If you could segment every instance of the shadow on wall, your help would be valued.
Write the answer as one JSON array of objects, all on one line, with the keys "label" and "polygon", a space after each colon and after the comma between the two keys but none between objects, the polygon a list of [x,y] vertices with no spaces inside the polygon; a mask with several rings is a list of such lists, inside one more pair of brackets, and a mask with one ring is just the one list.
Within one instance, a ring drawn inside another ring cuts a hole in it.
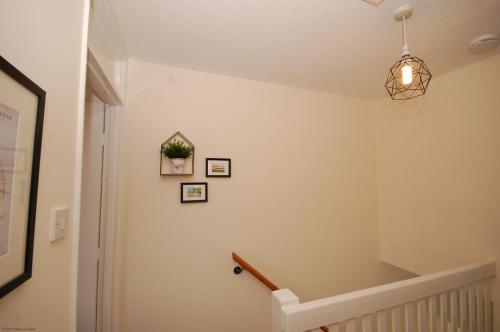
[{"label": "shadow on wall", "polygon": [[401,119],[413,117],[418,115],[422,113],[426,105],[427,101],[427,96],[424,95],[417,98],[412,99],[408,100],[393,100],[389,98],[385,98],[380,102],[380,106],[384,111],[385,117],[388,119]]}]

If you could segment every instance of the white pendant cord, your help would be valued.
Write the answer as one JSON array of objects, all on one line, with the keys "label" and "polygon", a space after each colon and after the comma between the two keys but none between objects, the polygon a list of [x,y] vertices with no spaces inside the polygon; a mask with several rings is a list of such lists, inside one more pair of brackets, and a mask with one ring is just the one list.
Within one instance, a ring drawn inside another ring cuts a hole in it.
[{"label": "white pendant cord", "polygon": [[403,15],[403,21],[402,19],[403,27],[403,45],[406,45],[406,19]]},{"label": "white pendant cord", "polygon": [[402,53],[403,57],[405,56],[409,56],[410,54],[410,49],[407,43],[406,24],[406,20],[405,16],[402,17],[403,27],[403,40]]}]

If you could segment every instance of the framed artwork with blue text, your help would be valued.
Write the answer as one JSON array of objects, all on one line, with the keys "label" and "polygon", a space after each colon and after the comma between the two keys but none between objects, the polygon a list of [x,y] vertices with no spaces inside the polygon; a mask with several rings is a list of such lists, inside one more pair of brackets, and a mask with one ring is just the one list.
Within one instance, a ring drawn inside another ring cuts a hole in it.
[{"label": "framed artwork with blue text", "polygon": [[6,295],[31,278],[32,272],[34,235],[42,134],[45,99],[46,92],[1,56],[0,57],[0,298]]}]

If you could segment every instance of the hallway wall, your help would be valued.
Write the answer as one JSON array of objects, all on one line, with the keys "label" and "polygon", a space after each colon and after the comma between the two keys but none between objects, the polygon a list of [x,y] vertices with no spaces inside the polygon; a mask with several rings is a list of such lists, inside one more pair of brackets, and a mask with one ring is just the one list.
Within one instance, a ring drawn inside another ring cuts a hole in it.
[{"label": "hallway wall", "polygon": [[[379,220],[381,231],[381,256],[383,260],[419,274],[433,272],[482,260],[500,258],[500,54],[483,61],[437,78],[431,81],[427,95],[409,102],[397,103],[384,99],[377,103],[377,132],[379,203]],[[500,326],[500,285],[497,278],[494,297],[496,326]]]},{"label": "hallway wall", "polygon": [[[270,291],[246,273],[234,277],[231,251],[235,250],[283,288],[290,288],[305,301],[399,279],[404,276],[379,262],[378,251],[375,158],[375,121],[372,102],[176,68],[131,61],[129,67],[125,154],[126,201],[124,205],[125,231],[123,251],[121,331],[227,331],[250,332],[270,330]],[[159,154],[160,144],[178,129],[196,145],[195,177],[159,177]],[[189,181],[208,181],[209,203],[181,204],[179,200],[179,183]],[[205,178],[205,157],[232,157],[232,178]]]},{"label": "hallway wall", "polygon": [[0,329],[32,329],[38,332],[65,332],[72,331],[71,294],[71,283],[74,218],[71,217],[67,237],[55,243],[49,243],[49,224],[52,207],[70,207],[70,216],[74,211],[76,166],[75,159],[78,111],[84,96],[79,94],[81,78],[80,72],[82,55],[86,54],[86,48],[82,46],[82,36],[86,34],[84,18],[90,4],[83,0],[49,0],[45,1],[23,0],[2,0],[0,7],[0,54],[40,86],[47,92],[46,100],[35,233],[33,268],[33,277],[17,289],[0,300]]}]

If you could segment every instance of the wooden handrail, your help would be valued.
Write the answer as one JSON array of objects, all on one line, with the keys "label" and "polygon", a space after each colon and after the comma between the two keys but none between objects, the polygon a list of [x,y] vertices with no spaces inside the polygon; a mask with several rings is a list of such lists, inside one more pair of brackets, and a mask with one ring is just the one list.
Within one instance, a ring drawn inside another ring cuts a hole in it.
[{"label": "wooden handrail", "polygon": [[278,287],[272,282],[259,272],[256,269],[243,259],[234,252],[232,254],[233,260],[239,264],[242,268],[250,273],[268,287],[271,291],[275,291],[280,289]]},{"label": "wooden handrail", "polygon": [[[247,271],[259,280],[265,285],[272,291],[280,290],[278,286],[277,286],[267,278],[258,271],[251,265],[238,255],[234,252],[232,252],[232,257],[234,261],[238,263],[238,265],[242,268]],[[319,328],[325,332],[329,331],[328,327],[323,326]]]}]

